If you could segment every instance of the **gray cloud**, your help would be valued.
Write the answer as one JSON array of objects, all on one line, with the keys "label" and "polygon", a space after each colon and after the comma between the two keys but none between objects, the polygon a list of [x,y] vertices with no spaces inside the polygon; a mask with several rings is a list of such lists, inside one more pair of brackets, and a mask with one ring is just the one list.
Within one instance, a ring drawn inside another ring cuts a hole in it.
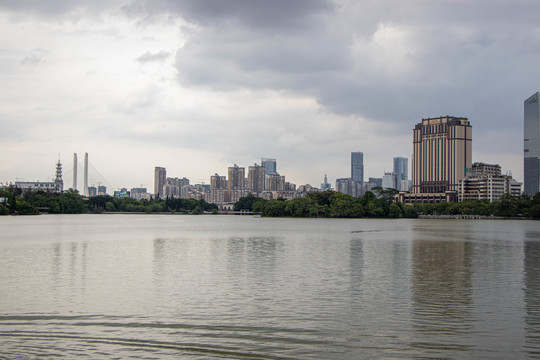
[{"label": "gray cloud", "polygon": [[[285,20],[275,16],[279,9],[262,18],[254,8],[241,9],[210,6],[212,2],[185,2],[177,6],[162,0],[161,6],[180,13],[187,19],[199,24],[200,28],[176,54],[176,64],[181,82],[186,85],[212,87],[220,91],[241,88],[289,89],[314,96],[326,108],[339,114],[356,114],[379,120],[403,122],[408,126],[423,117],[445,114],[467,116],[476,124],[487,127],[496,123],[501,126],[516,127],[507,121],[515,115],[515,104],[520,104],[526,95],[540,86],[535,80],[540,77],[540,69],[536,66],[540,59],[540,32],[537,24],[540,5],[537,1],[456,3],[452,1],[410,3],[406,1],[367,2],[306,3],[294,8]],[[395,29],[397,38],[378,44],[378,36],[385,36],[384,28]]]},{"label": "gray cloud", "polygon": [[[152,141],[175,148],[179,143],[200,149],[200,136],[206,138],[227,161],[256,161],[248,149],[260,149],[264,156],[292,159],[300,169],[310,156],[317,157],[309,165],[320,165],[321,178],[326,165],[345,153],[344,168],[347,173],[347,153],[352,150],[366,151],[366,158],[404,156],[410,149],[410,128],[423,117],[445,115],[468,116],[473,123],[475,143],[487,152],[505,152],[505,141],[513,142],[515,158],[521,157],[520,147],[523,100],[540,88],[540,29],[539,25],[540,3],[535,0],[479,0],[472,2],[414,0],[295,0],[254,1],[250,0],[96,0],[72,0],[12,1],[0,0],[0,12],[43,17],[24,22],[27,27],[35,20],[42,25],[35,29],[60,28],[52,45],[66,41],[66,35],[91,42],[93,52],[86,54],[75,46],[73,53],[59,51],[44,55],[27,49],[25,38],[17,42],[18,52],[7,49],[1,59],[7,80],[13,79],[12,72],[29,82],[28,89],[35,89],[38,72],[45,90],[45,81],[66,87],[65,94],[74,96],[74,101],[90,98],[102,110],[88,112],[85,124],[92,124],[107,137],[111,126],[119,139],[132,138],[138,145]],[[184,44],[175,52],[174,63],[180,92],[174,99],[162,100],[173,91],[170,68],[132,66],[138,73],[132,73],[126,63],[163,61],[173,54],[157,49],[169,49]],[[57,62],[64,58],[76,63],[89,56],[96,57],[60,82],[55,75],[65,69]],[[128,58],[119,57],[114,46],[106,49],[98,46],[105,37],[117,37],[118,44],[132,41]],[[69,102],[49,91],[36,91],[35,98],[48,94],[60,104],[45,115],[56,121],[59,111]],[[27,114],[27,95],[13,117],[44,118],[43,111]],[[145,28],[168,21],[168,37]],[[140,40],[161,39],[160,47],[150,48]],[[98,27],[69,26],[83,18]],[[115,34],[114,29],[129,23],[133,29]],[[83,81],[70,81],[77,72],[89,75]],[[308,110],[292,110],[304,101],[309,102]],[[400,143],[385,144],[387,138],[405,139]],[[325,116],[314,119],[317,104]],[[74,112],[63,117],[71,119],[85,112]],[[111,93],[102,99],[103,84]],[[157,79],[165,79],[163,85],[147,86],[158,83]],[[23,87],[12,96],[28,92]],[[4,115],[0,121],[15,123]],[[76,84],[88,85],[78,92]],[[261,98],[280,101],[257,102]],[[377,121],[375,126],[361,117]],[[97,126],[95,119],[106,119]],[[119,66],[108,69],[110,62]],[[48,105],[49,97],[40,101]],[[22,83],[18,78],[11,86]]]},{"label": "gray cloud", "polygon": [[156,53],[152,53],[148,51],[136,58],[137,61],[143,63],[149,62],[153,62],[157,61],[158,62],[163,61],[166,59],[171,55],[170,52],[164,51],[160,51]]},{"label": "gray cloud", "polygon": [[222,25],[231,21],[244,25],[250,28],[264,28],[270,31],[286,31],[291,28],[300,28],[313,25],[309,19],[321,13],[331,11],[332,7],[332,2],[328,0],[297,0],[293,1],[285,0],[260,1],[242,0],[184,0],[180,1],[172,0],[135,0],[124,7],[125,11],[131,14],[144,14],[148,15],[162,13],[177,13],[187,20],[206,26]]},{"label": "gray cloud", "polygon": [[15,1],[7,0],[0,0],[0,10],[29,14],[37,14],[47,16],[56,16],[62,14],[68,13],[72,11],[81,10],[88,12],[98,12],[120,6],[123,1],[121,0],[94,0],[90,1],[84,0],[41,0],[37,1],[33,0],[19,0]]}]

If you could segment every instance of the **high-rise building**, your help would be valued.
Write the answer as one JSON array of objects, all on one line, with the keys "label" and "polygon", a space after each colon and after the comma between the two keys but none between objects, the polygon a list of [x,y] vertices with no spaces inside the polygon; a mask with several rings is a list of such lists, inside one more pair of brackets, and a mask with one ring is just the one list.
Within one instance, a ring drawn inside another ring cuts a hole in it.
[{"label": "high-rise building", "polygon": [[265,174],[268,175],[272,175],[276,173],[277,171],[276,159],[270,158],[261,158],[261,166],[265,168]]},{"label": "high-rise building", "polygon": [[336,192],[338,192],[350,195],[354,197],[358,197],[361,196],[363,185],[363,183],[355,180],[351,178],[337,178],[335,188]]},{"label": "high-rise building", "polygon": [[265,168],[256,164],[253,165],[248,167],[248,188],[253,191],[257,193],[265,191]]},{"label": "high-rise building", "polygon": [[382,187],[382,178],[377,178],[369,177],[369,178],[368,182],[374,184],[376,188],[377,187]]},{"label": "high-rise building", "polygon": [[84,163],[83,182],[83,195],[88,196],[88,153],[85,153]]},{"label": "high-rise building", "polygon": [[161,191],[160,196],[165,197],[169,197],[176,198],[181,197],[181,191],[182,187],[190,184],[190,180],[185,177],[181,179],[176,177],[174,178],[167,177]]},{"label": "high-rise building", "polygon": [[533,196],[540,191],[540,109],[539,92],[537,92],[524,101],[524,193]]},{"label": "high-rise building", "polygon": [[382,188],[387,189],[397,189],[397,187],[396,174],[394,173],[389,172],[385,172],[382,179]]},{"label": "high-rise building", "polygon": [[77,167],[78,169],[77,155],[78,154],[74,153],[73,160],[73,184],[72,188],[73,190],[77,190]]},{"label": "high-rise building", "polygon": [[351,178],[356,181],[363,182],[364,180],[364,172],[363,157],[363,153],[361,152],[351,152]]},{"label": "high-rise building", "polygon": [[437,118],[428,118],[417,124],[413,131],[413,182],[412,189],[413,193],[443,193],[447,191],[457,191],[459,187],[459,181],[464,178],[472,162],[472,128],[467,118],[462,118],[446,116]]},{"label": "high-rise building", "polygon": [[155,167],[154,188],[154,194],[155,198],[159,198],[164,195],[163,194],[163,186],[165,185],[166,179],[166,168],[162,167]]},{"label": "high-rise building", "polygon": [[245,168],[243,167],[238,167],[235,163],[234,166],[228,168],[228,188],[229,192],[233,190],[240,190],[246,187],[244,185],[245,183]]},{"label": "high-rise building", "polygon": [[284,191],[285,189],[285,176],[282,176],[277,173],[269,175],[266,175],[266,190],[273,191]]},{"label": "high-rise building", "polygon": [[395,189],[402,191],[407,191],[408,187],[403,188],[402,181],[408,180],[408,159],[403,157],[393,157],[393,172],[396,178],[396,185]]},{"label": "high-rise building", "polygon": [[226,178],[225,176],[221,176],[216,173],[215,175],[211,176],[211,185],[210,189],[213,190],[226,190],[227,188],[227,183]]},{"label": "high-rise building", "polygon": [[[264,167],[265,171],[265,175],[274,175],[277,174],[277,168],[276,159],[272,158],[261,158],[261,166]],[[266,189],[269,185],[266,180],[266,176],[265,177],[265,187]]]}]

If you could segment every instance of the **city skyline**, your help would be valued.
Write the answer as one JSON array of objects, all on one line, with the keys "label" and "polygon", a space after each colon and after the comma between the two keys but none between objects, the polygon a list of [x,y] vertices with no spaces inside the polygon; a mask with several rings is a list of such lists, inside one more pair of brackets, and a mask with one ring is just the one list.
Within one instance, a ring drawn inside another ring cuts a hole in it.
[{"label": "city skyline", "polygon": [[122,187],[153,187],[153,167],[164,166],[170,173],[188,177],[195,183],[208,180],[216,170],[221,173],[234,163],[247,165],[266,155],[279,160],[279,171],[297,184],[319,185],[326,173],[330,182],[350,175],[350,160],[345,154],[359,150],[364,153],[364,177],[378,177],[391,170],[393,157],[411,158],[410,130],[420,118],[450,115],[467,117],[474,124],[473,161],[500,164],[503,172],[511,171],[516,180],[523,181],[523,100],[539,89],[540,38],[535,14],[540,11],[540,3],[530,0],[516,4],[496,2],[414,4],[392,1],[365,4],[349,0],[331,1],[315,0],[246,2],[234,0],[217,7],[214,2],[186,0],[178,3],[168,0],[55,1],[45,0],[38,2],[0,2],[0,48],[1,78],[0,121],[2,128],[0,182],[48,180],[54,177],[54,163],[59,153],[63,164],[68,166],[73,153],[91,153],[91,161],[107,178],[110,190]]}]

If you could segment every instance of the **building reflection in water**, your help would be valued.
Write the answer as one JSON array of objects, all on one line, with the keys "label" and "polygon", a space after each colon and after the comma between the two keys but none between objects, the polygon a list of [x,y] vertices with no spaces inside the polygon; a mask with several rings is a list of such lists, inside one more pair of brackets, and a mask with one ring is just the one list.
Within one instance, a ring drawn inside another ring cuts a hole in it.
[{"label": "building reflection in water", "polygon": [[[472,245],[467,241],[435,240],[426,240],[413,241],[412,258],[412,313],[413,329],[418,334],[414,338],[423,340],[411,343],[414,348],[421,349],[422,353],[440,356],[441,351],[449,351],[453,353],[467,350],[475,344],[467,343],[467,334],[470,334],[472,326],[472,293],[471,270]],[[436,233],[430,235],[435,237]]]},{"label": "building reflection in water", "polygon": [[524,246],[524,293],[526,315],[525,316],[525,349],[528,353],[530,358],[540,358],[540,268],[540,244],[537,233],[527,233]]},{"label": "building reflection in water", "polygon": [[358,239],[354,239],[350,241],[350,285],[351,299],[356,299],[360,295],[362,287],[363,277],[364,256],[363,251],[363,244],[362,240]]}]

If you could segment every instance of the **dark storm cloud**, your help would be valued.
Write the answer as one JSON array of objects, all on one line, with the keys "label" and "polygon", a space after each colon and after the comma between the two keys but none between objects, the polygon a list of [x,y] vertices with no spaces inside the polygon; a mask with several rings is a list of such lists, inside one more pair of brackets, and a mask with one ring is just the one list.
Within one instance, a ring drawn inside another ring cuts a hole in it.
[{"label": "dark storm cloud", "polygon": [[136,0],[124,7],[127,12],[136,14],[174,13],[179,14],[188,21],[194,22],[206,26],[215,26],[233,20],[252,28],[265,28],[285,31],[290,28],[299,28],[311,24],[309,18],[323,12],[331,11],[332,7],[331,1],[325,0],[297,0],[293,1],[287,0],[258,1],[246,0],[184,0],[180,1],[174,0]]},{"label": "dark storm cloud", "polygon": [[[155,2],[138,1],[130,5],[130,11],[162,12],[166,11],[178,14],[199,27],[190,36],[186,45],[176,53],[176,63],[180,81],[186,85],[202,85],[220,90],[243,88],[289,89],[314,96],[327,109],[340,114],[356,114],[382,120],[411,122],[427,116],[460,115],[504,125],[515,112],[514,105],[539,85],[540,73],[536,65],[540,60],[540,3],[536,1],[484,1],[466,2],[444,1],[369,1],[361,2],[287,1],[186,1],[176,2],[163,0]],[[385,25],[405,34],[405,38],[377,44],[377,34],[384,34]],[[359,43],[361,48],[355,54],[354,49]]]},{"label": "dark storm cloud", "polygon": [[94,0],[90,1],[86,0],[7,0],[0,0],[0,10],[31,14],[32,13],[49,16],[53,16],[69,12],[75,10],[83,10],[100,11],[105,9],[109,9],[113,7],[118,6],[121,1],[109,0]]},{"label": "dark storm cloud", "polygon": [[[187,32],[187,43],[175,53],[179,80],[183,85],[202,86],[207,89],[232,90],[240,88],[290,90],[314,97],[326,109],[339,114],[355,114],[379,120],[410,123],[424,117],[445,114],[467,116],[474,120],[496,123],[506,127],[525,97],[539,88],[540,34],[540,2],[533,0],[479,0],[472,2],[445,0],[358,1],[290,0],[257,1],[247,0],[126,0],[98,1],[76,0],[12,1],[0,0],[0,10],[31,11],[52,14],[78,9],[121,9],[130,16],[152,20],[152,16],[165,14],[180,17],[193,25]],[[141,62],[160,60],[164,54],[146,53],[136,59]]]}]

